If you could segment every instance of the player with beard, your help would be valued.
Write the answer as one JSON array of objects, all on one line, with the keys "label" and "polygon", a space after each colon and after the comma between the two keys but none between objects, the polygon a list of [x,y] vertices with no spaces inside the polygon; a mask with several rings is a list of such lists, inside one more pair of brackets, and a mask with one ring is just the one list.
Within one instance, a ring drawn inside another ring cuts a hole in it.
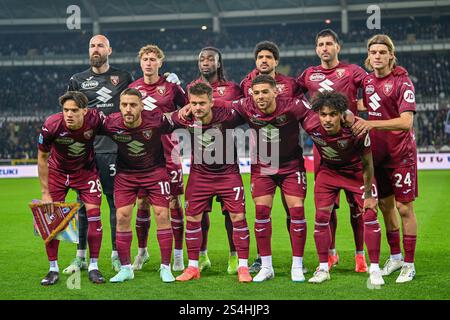
[{"label": "player with beard", "polygon": [[232,222],[232,239],[234,243],[239,261],[237,273],[239,282],[252,282],[248,269],[249,231],[245,216],[245,204],[244,189],[239,171],[238,160],[234,138],[230,133],[237,126],[245,122],[234,110],[223,108],[213,108],[213,90],[208,84],[201,82],[191,85],[188,92],[192,114],[192,118],[185,121],[179,120],[177,112],[172,115],[172,120],[176,127],[186,128],[190,131],[191,149],[191,168],[186,190],[186,242],[189,259],[189,266],[176,280],[181,281],[187,281],[200,278],[199,256],[202,240],[202,233],[201,222],[203,213],[211,211],[212,198],[216,196],[220,197],[223,205],[226,209]]},{"label": "player with beard", "polygon": [[[367,43],[368,56],[365,61],[366,68],[373,72],[366,77],[363,82],[363,96],[364,104],[368,110],[368,121],[361,119],[353,126],[355,134],[361,134],[370,131],[374,161],[375,175],[378,186],[380,208],[383,214],[391,254],[382,271],[382,275],[388,275],[401,268],[400,274],[396,280],[397,284],[412,281],[415,275],[414,257],[415,253],[417,233],[417,223],[413,205],[415,199],[418,195],[417,152],[413,126],[413,119],[416,108],[414,86],[405,69],[397,65],[394,43],[389,36],[378,34],[369,39]],[[403,261],[401,248],[398,215],[401,219],[403,235],[403,244],[405,256]]]},{"label": "player with beard", "polygon": [[[268,41],[262,41],[255,46],[254,53],[256,68],[245,77],[241,82],[241,86],[244,96],[249,98],[252,94],[251,83],[256,76],[263,74],[270,75],[276,82],[277,95],[280,97],[295,97],[301,94],[300,89],[294,78],[282,74],[276,71],[276,67],[279,65],[280,57],[279,48],[275,43]],[[261,260],[258,249],[258,255],[250,268],[250,273],[258,273],[261,267]],[[286,225],[289,232],[290,229],[290,220],[289,209],[286,203],[284,195],[281,194],[282,201],[286,214]],[[304,175],[306,180],[306,171],[302,171],[301,175]],[[300,155],[301,159],[303,162],[303,155]],[[251,136],[251,145],[253,140]]]},{"label": "player with beard", "polygon": [[[242,98],[242,91],[238,84],[226,79],[224,73],[224,66],[221,53],[219,49],[212,47],[205,47],[200,52],[198,60],[198,66],[200,73],[200,77],[187,85],[187,92],[194,85],[201,82],[209,84],[213,90],[212,96],[215,101],[219,100],[228,101],[236,100]],[[233,225],[228,211],[221,202],[222,212],[225,218],[225,223],[230,251],[227,270],[228,274],[236,274],[238,269],[238,258],[235,246],[233,240]],[[204,212],[202,218],[202,243],[199,258],[199,267],[201,271],[211,267],[211,263],[207,253],[207,248],[208,234],[210,223],[208,212]],[[220,197],[215,198],[220,202]]]},{"label": "player with beard", "polygon": [[[183,90],[179,85],[168,82],[166,78],[158,73],[161,68],[165,57],[163,52],[157,45],[146,45],[140,49],[139,53],[140,65],[144,76],[130,84],[129,87],[137,89],[141,93],[145,111],[146,110],[152,111],[157,109],[165,113],[173,112],[187,104],[188,100]],[[183,236],[184,230],[183,211],[181,205],[180,195],[183,194],[183,176],[178,147],[178,140],[170,135],[163,135],[162,140],[166,162],[167,170],[170,177],[170,191],[171,197],[169,206],[174,239],[174,256],[173,271],[184,271],[183,252]],[[144,264],[149,261],[149,255],[147,249],[147,243],[150,226],[150,207],[144,193],[141,192],[138,196],[138,206],[136,224],[136,232],[138,240],[138,254],[135,258],[133,265],[133,270],[141,270]]]},{"label": "player with beard", "polygon": [[160,249],[161,262],[160,267],[160,277],[163,282],[171,282],[175,281],[170,268],[173,240],[173,236],[169,212],[170,187],[169,178],[167,171],[162,142],[162,136],[171,132],[172,127],[169,121],[160,110],[146,111],[143,105],[142,96],[138,90],[133,88],[127,88],[120,95],[120,112],[109,115],[103,122],[100,133],[108,135],[118,145],[117,172],[114,187],[114,201],[117,208],[117,232],[116,239],[118,252],[121,264],[120,270],[109,282],[118,283],[133,279],[134,274],[131,262],[130,251],[132,239],[131,219],[138,192],[144,190],[148,203],[152,205],[157,226],[157,237]]},{"label": "player with beard", "polygon": [[[79,91],[83,93],[88,97],[88,108],[96,108],[101,111],[106,115],[119,111],[119,98],[120,92],[127,88],[133,80],[130,73],[113,67],[109,65],[109,56],[113,53],[108,39],[102,35],[95,35],[90,39],[89,46],[89,54],[90,68],[82,72],[73,75],[69,81],[68,90],[73,91]],[[109,137],[105,136],[96,136],[94,144],[95,160],[98,169],[103,191],[106,197],[109,206],[112,248],[111,260],[113,269],[118,272],[120,269],[120,263],[115,243],[116,227],[116,209],[114,205],[113,195],[114,177],[116,173],[116,167],[117,147]],[[79,212],[79,242],[76,257],[69,266],[62,273],[69,274],[87,267],[86,260],[87,221],[86,210],[83,205]]]},{"label": "player with beard", "polygon": [[[332,29],[326,29],[319,32],[316,36],[316,53],[321,61],[321,65],[308,67],[297,79],[298,84],[304,93],[308,93],[309,97],[313,98],[318,92],[337,91],[346,95],[349,101],[349,110],[357,115],[358,109],[363,110],[362,99],[358,100],[357,96],[363,80],[367,73],[362,68],[357,65],[340,62],[338,56],[341,48],[338,36]],[[364,251],[364,222],[356,204],[350,202],[350,220],[354,235],[355,247],[355,272],[367,272],[367,266]],[[328,257],[329,268],[339,263],[339,256],[336,251],[335,242],[337,222],[336,209],[339,208],[339,194],[336,200],[336,204],[332,211],[329,225],[331,230],[332,239]],[[320,168],[321,158],[320,154],[317,150],[315,143],[313,148],[314,158],[314,172],[316,176]]]}]

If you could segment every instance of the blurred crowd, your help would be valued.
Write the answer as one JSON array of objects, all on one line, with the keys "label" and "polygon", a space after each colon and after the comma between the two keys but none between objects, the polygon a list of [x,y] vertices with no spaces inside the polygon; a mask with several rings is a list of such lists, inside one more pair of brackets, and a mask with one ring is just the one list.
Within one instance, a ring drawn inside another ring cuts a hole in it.
[{"label": "blurred crowd", "polygon": [[[220,33],[214,33],[211,29],[203,30],[199,28],[134,30],[120,31],[110,31],[106,29],[101,31],[110,39],[114,51],[118,53],[136,52],[144,43],[156,43],[165,51],[186,51],[190,52],[194,49],[206,46],[216,46],[226,51],[244,48],[252,48],[257,41],[270,40],[275,42],[282,48],[293,46],[305,46],[310,47],[314,42],[314,36],[320,29],[331,28],[341,35],[343,44],[364,42],[372,35],[378,33],[390,34],[395,42],[414,43],[418,40],[436,40],[448,38],[450,33],[450,21],[445,17],[434,18],[429,17],[408,18],[383,18],[380,25],[381,29],[367,29],[366,20],[352,20],[349,24],[349,32],[345,35],[341,33],[340,21],[335,21],[328,23],[284,23],[264,25],[234,26],[222,27]],[[54,56],[72,54],[85,54],[91,34],[85,31],[73,30],[67,30],[59,33],[25,33],[3,34],[0,40],[0,56]]]},{"label": "blurred crowd", "polygon": [[[68,80],[72,74],[85,70],[88,66],[35,66],[31,67],[0,67],[0,151],[0,159],[35,158],[37,133],[43,120],[46,116],[59,111],[58,97],[66,91]],[[160,46],[168,57],[171,51],[187,50],[191,54],[197,54],[201,47],[212,45],[224,51],[228,49],[247,48],[250,52],[258,41],[267,40],[275,41],[280,46],[281,56],[278,72],[295,77],[308,67],[319,63],[318,57],[296,58],[283,58],[283,48],[295,45],[313,46],[315,32],[326,27],[322,24],[286,24],[274,26],[229,27],[218,35],[208,31],[189,30],[143,31],[127,31],[106,33],[110,39],[114,52],[137,52],[142,45],[152,42]],[[399,63],[407,69],[415,86],[417,103],[422,104],[446,101],[446,105],[450,105],[450,51],[434,51],[432,52],[399,52],[397,56]],[[0,55],[48,55],[87,54],[87,44],[91,35],[79,33],[72,33],[69,38],[66,33],[44,35],[3,35],[0,39]],[[405,18],[394,20],[382,19],[382,32],[395,35],[393,41],[408,41],[412,43],[416,39],[445,39],[450,32],[450,22],[442,18],[436,19],[426,17],[413,19]],[[444,130],[450,108],[445,107],[440,110],[418,112],[415,118],[415,125],[418,147],[450,148],[449,134]],[[161,73],[168,71],[176,73],[181,80],[184,87],[199,76],[197,62],[166,62],[161,69]],[[227,78],[238,83],[254,68],[254,59],[244,60],[225,60],[223,64]],[[365,24],[365,20],[360,22],[352,21],[349,33],[342,38],[344,43],[364,41],[372,34],[380,30],[369,30],[364,26],[357,24]],[[363,65],[365,55],[347,55],[340,54],[341,61]],[[138,63],[116,66],[131,72],[136,79],[142,76]],[[8,116],[30,116],[39,117],[40,121],[24,121],[8,120]],[[309,150],[312,145],[310,140],[305,135],[304,140],[305,149]],[[341,26],[332,24],[328,26],[339,32]]]}]

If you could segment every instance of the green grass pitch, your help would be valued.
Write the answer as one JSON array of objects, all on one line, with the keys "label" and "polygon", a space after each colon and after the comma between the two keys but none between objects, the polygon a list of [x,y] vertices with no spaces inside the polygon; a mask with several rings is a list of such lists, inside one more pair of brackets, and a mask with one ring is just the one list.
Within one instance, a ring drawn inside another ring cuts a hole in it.
[{"label": "green grass pitch", "polygon": [[[228,250],[223,218],[216,202],[211,215],[211,223],[208,251],[213,267],[203,273],[200,280],[187,283],[177,283],[165,284],[160,281],[158,272],[159,258],[154,220],[151,227],[149,245],[151,259],[141,272],[135,272],[135,279],[122,284],[95,285],[90,283],[84,270],[81,274],[80,289],[69,289],[66,282],[69,277],[61,273],[60,281],[53,287],[42,287],[39,282],[49,269],[42,239],[34,236],[32,230],[32,215],[27,205],[29,201],[40,196],[38,179],[0,179],[0,255],[1,259],[0,280],[0,299],[49,299],[53,300],[74,299],[80,300],[93,299],[150,299],[154,300],[189,299],[199,300],[208,299],[270,299],[296,300],[309,299],[313,300],[328,299],[376,299],[399,300],[424,299],[450,299],[450,274],[447,269],[450,265],[450,171],[420,171],[419,176],[419,186],[420,196],[415,203],[419,231],[416,254],[416,279],[410,283],[395,284],[397,273],[384,278],[387,284],[378,290],[367,289],[367,274],[354,273],[354,247],[347,204],[341,200],[341,208],[338,212],[337,247],[340,257],[340,263],[331,273],[332,280],[319,285],[304,283],[294,283],[290,281],[291,249],[285,222],[285,215],[278,193],[275,199],[272,213],[273,221],[273,258],[275,273],[275,279],[262,283],[239,284],[236,276],[231,276],[226,273]],[[306,215],[308,223],[308,236],[303,264],[310,270],[305,279],[310,278],[318,262],[313,238],[314,214],[312,175],[308,174],[308,194],[306,202]],[[114,275],[110,262],[110,237],[107,204],[104,200],[102,207],[102,217],[104,232],[99,264],[107,281]],[[249,190],[249,175],[243,175],[247,198],[247,216],[251,233],[250,264],[256,253],[255,239],[253,234],[254,208]],[[75,255],[76,245],[64,242],[59,245],[59,266],[61,271],[67,266]],[[386,238],[383,232],[380,264],[384,263],[389,254]],[[134,237],[132,245],[132,257],[137,253],[137,241]],[[70,192],[67,200],[75,200],[75,195]],[[378,217],[382,222],[381,212]]]}]

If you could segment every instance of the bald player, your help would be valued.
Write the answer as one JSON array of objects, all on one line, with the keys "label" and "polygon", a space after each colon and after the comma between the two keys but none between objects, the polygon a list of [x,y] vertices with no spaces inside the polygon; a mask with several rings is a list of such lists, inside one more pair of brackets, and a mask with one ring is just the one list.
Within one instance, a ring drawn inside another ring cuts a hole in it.
[{"label": "bald player", "polygon": [[[109,57],[113,51],[110,45],[108,38],[103,35],[94,35],[89,42],[89,59],[90,67],[86,70],[82,72],[74,74],[69,81],[68,90],[73,91],[79,91],[85,94],[88,99],[88,108],[96,108],[101,111],[106,115],[120,111],[119,106],[119,96],[122,91],[127,88],[129,84],[133,82],[133,78],[129,72],[115,68],[109,65]],[[113,194],[114,178],[116,174],[116,168],[117,146],[108,136],[96,136],[94,143],[95,161],[98,169],[103,191],[106,197],[109,206],[111,231],[112,251],[111,257],[113,269],[117,272],[120,270],[120,263],[115,243],[116,225],[116,210],[113,199]],[[79,212],[79,241],[77,253],[75,258],[67,268],[63,270],[63,273],[70,274],[79,270],[87,268],[86,257],[86,250],[88,222],[87,219],[86,210],[83,205]]]}]

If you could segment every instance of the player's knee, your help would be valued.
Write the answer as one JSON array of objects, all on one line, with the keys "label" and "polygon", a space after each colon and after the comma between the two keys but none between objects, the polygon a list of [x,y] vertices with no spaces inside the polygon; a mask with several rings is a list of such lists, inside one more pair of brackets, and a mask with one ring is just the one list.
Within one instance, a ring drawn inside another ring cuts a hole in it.
[{"label": "player's knee", "polygon": [[396,204],[399,213],[402,218],[409,218],[414,216],[414,214],[412,202],[405,203],[401,202],[397,202]]},{"label": "player's knee", "polygon": [[243,213],[232,213],[230,212],[229,214],[230,218],[233,223],[236,222],[241,221],[245,219],[245,214]]},{"label": "player's knee", "polygon": [[330,210],[318,209],[316,210],[315,219],[315,224],[319,226],[328,225],[330,220],[331,213]]},{"label": "player's knee", "polygon": [[271,207],[263,205],[256,205],[256,219],[261,220],[263,220],[270,219],[271,213]]}]

